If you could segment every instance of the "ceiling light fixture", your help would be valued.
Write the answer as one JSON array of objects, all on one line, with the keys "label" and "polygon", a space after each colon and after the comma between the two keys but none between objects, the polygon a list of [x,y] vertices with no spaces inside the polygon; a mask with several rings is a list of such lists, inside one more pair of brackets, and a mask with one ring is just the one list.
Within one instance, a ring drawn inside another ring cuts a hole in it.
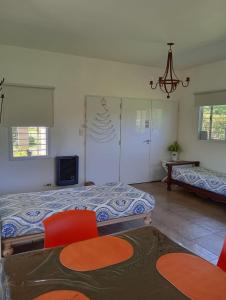
[{"label": "ceiling light fixture", "polygon": [[175,73],[173,65],[173,56],[171,47],[175,44],[171,42],[166,44],[169,46],[167,61],[167,63],[164,75],[161,77],[159,77],[159,79],[155,85],[154,86],[153,81],[150,81],[150,84],[152,89],[156,89],[158,85],[163,92],[167,94],[167,98],[170,98],[170,93],[173,93],[176,89],[180,82],[183,87],[187,87],[189,85],[190,79],[188,76],[185,81],[180,80]]},{"label": "ceiling light fixture", "polygon": [[0,106],[0,125],[2,121],[3,106],[4,96],[4,95],[2,91],[3,88],[4,78],[0,81],[0,103],[1,101]]}]

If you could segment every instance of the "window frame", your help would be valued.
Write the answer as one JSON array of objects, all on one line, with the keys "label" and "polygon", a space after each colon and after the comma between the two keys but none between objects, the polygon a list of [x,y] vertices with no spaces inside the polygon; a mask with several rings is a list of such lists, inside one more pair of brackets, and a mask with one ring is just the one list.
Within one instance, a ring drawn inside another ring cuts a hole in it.
[{"label": "window frame", "polygon": [[214,105],[215,106],[220,106],[225,104],[212,104],[210,105],[206,105],[198,106],[197,109],[197,114],[198,132],[198,140],[200,141],[209,142],[226,143],[226,134],[224,140],[216,139],[210,138],[212,139],[201,139],[200,137],[200,133],[201,131],[203,118],[202,109],[205,106],[209,106],[211,109],[211,119],[210,117],[211,126],[210,130],[212,134],[212,125],[213,113],[212,113]]},{"label": "window frame", "polygon": [[[50,158],[50,128],[45,126],[14,126],[8,128],[8,135],[9,153],[9,160],[12,161],[17,161],[30,160],[34,160],[45,159]],[[13,154],[13,139],[12,128],[14,127],[28,127],[26,128],[33,127],[45,127],[46,129],[46,146],[47,154],[42,156],[32,156],[14,157]]]}]

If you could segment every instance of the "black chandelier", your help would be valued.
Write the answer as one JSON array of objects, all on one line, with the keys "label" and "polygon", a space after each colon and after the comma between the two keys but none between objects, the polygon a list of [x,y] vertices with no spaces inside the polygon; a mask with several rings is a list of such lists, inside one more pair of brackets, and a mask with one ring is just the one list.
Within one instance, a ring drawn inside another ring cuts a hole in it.
[{"label": "black chandelier", "polygon": [[183,87],[187,87],[189,85],[190,79],[188,76],[185,81],[180,80],[175,73],[173,65],[173,56],[171,47],[175,44],[173,43],[167,43],[167,44],[169,47],[168,55],[167,59],[167,63],[164,75],[161,77],[159,77],[159,79],[155,85],[154,86],[153,81],[150,81],[150,84],[152,89],[156,89],[158,85],[163,92],[167,94],[167,98],[170,98],[170,93],[173,93],[176,89],[180,82]]},{"label": "black chandelier", "polygon": [[4,95],[2,91],[3,88],[4,78],[0,81],[0,103],[1,101],[0,106],[0,125],[2,121],[2,117],[3,107]]}]

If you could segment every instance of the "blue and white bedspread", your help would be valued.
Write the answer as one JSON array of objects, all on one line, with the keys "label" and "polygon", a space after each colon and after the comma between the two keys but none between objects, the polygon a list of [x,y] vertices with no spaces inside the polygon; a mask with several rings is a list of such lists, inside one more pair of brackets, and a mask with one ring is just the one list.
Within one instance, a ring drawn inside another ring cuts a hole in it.
[{"label": "blue and white bedspread", "polygon": [[51,215],[57,212],[76,209],[82,209],[95,210],[98,222],[105,221],[116,218],[140,214],[148,213],[153,210],[155,203],[153,196],[130,186],[120,183],[109,183],[109,184],[98,186],[91,186],[71,188],[59,189],[41,192],[13,194],[0,196],[0,216],[2,224],[2,229],[1,236],[4,238],[13,237],[37,233],[43,232],[42,220]]},{"label": "blue and white bedspread", "polygon": [[172,176],[173,179],[189,184],[193,186],[207,190],[216,193],[226,196],[226,174],[221,173],[209,170],[204,168],[198,167],[176,166],[177,167],[173,167]]}]

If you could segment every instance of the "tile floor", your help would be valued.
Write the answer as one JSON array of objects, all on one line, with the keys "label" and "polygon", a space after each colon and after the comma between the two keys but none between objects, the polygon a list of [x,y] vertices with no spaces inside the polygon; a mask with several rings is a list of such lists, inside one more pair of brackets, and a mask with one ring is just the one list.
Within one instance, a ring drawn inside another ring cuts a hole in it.
[{"label": "tile floor", "polygon": [[222,204],[207,200],[202,199],[178,187],[174,187],[172,192],[168,192],[164,183],[157,182],[155,183],[146,183],[133,185],[137,188],[153,194],[156,199],[156,206],[153,215],[153,225],[170,238],[181,244],[186,248],[207,260],[215,264],[216,264],[219,254],[223,244],[224,237],[226,237],[226,204]]}]

